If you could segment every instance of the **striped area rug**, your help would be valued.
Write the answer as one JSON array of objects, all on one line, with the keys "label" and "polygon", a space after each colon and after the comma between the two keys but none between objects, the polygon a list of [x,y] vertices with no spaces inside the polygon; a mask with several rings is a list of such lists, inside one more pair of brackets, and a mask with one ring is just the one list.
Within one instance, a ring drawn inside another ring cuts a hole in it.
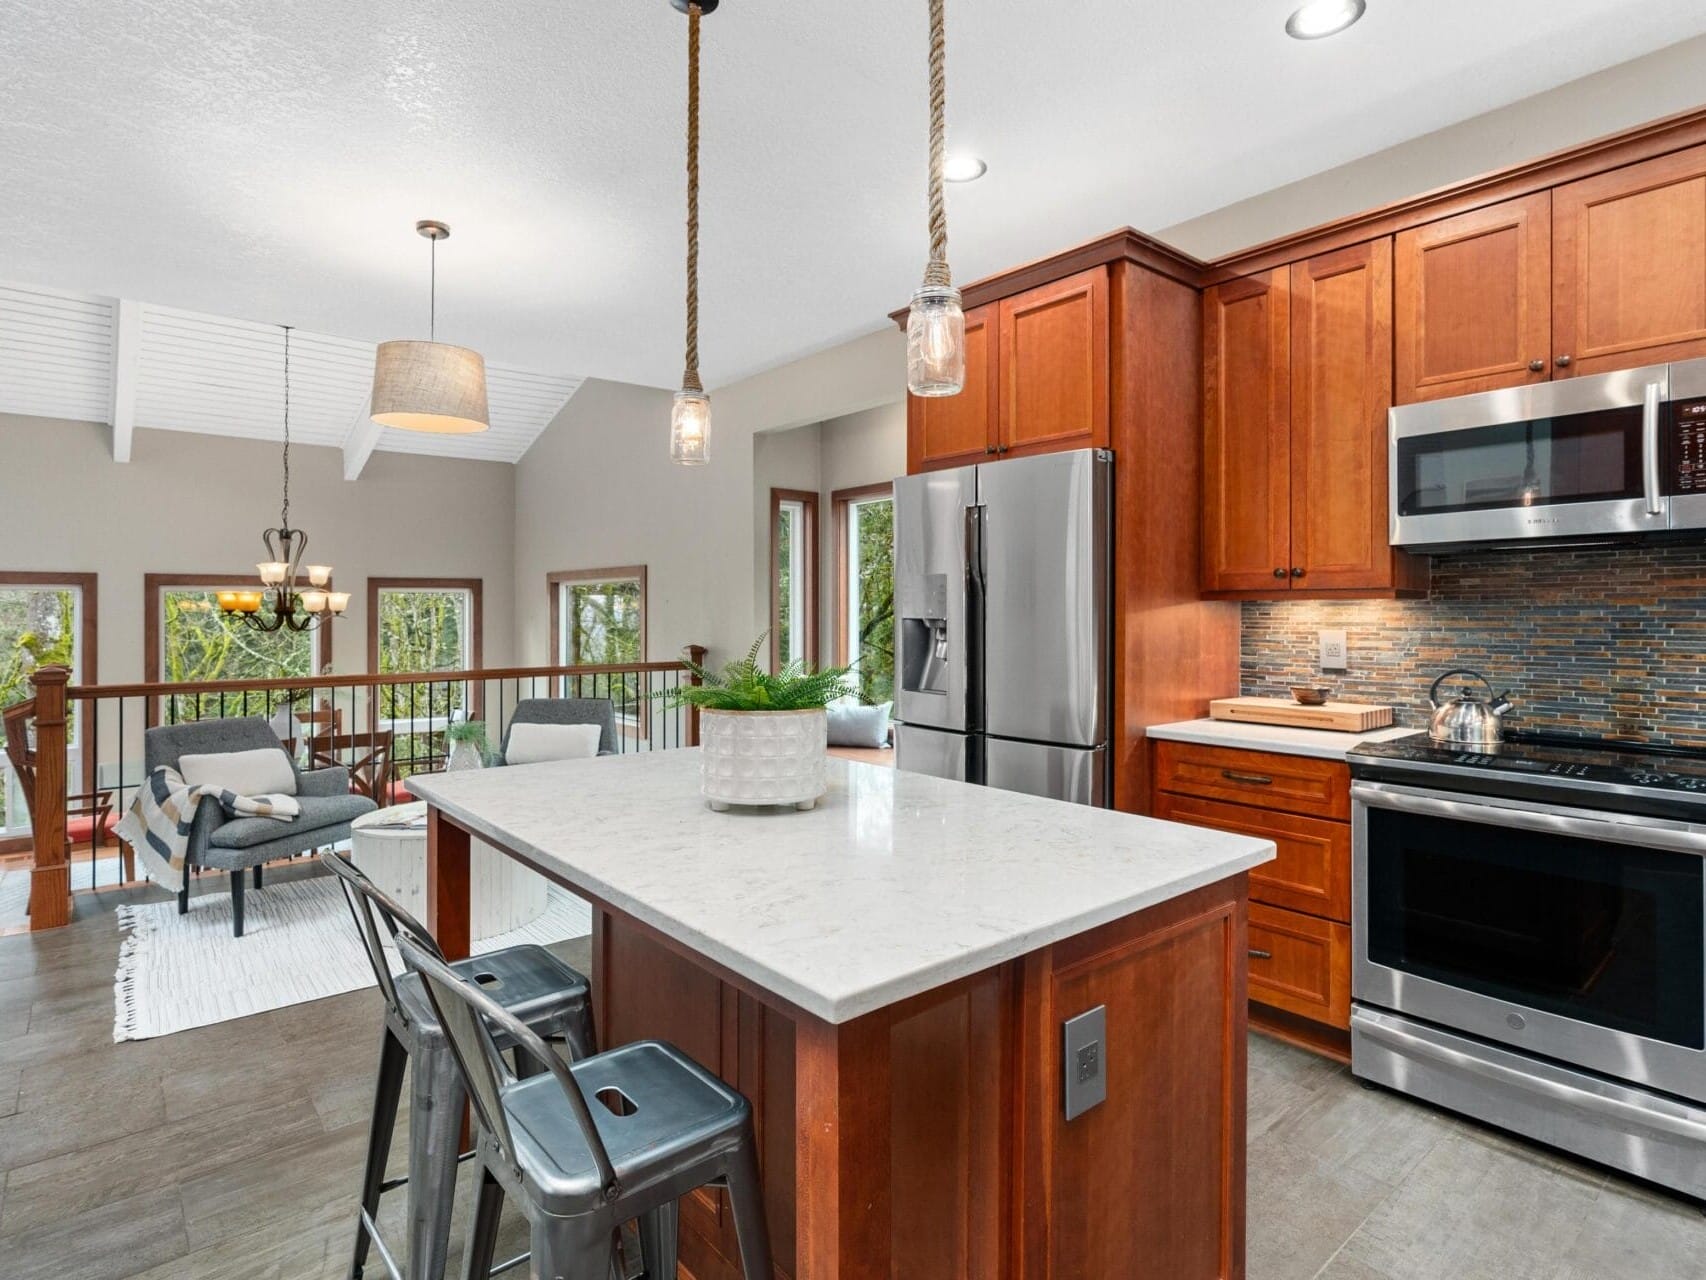
[{"label": "striped area rug", "polygon": [[[179,916],[175,900],[118,907],[118,921],[124,931],[115,983],[114,1041],[143,1040],[373,986],[373,973],[338,884],[328,876],[273,884],[245,896],[245,937],[233,938],[230,895],[214,892],[197,898],[189,914]],[[591,909],[588,903],[552,885],[546,911],[528,925],[475,943],[477,954],[523,943],[551,943],[591,933]],[[392,970],[401,970],[401,960],[392,954]]]}]

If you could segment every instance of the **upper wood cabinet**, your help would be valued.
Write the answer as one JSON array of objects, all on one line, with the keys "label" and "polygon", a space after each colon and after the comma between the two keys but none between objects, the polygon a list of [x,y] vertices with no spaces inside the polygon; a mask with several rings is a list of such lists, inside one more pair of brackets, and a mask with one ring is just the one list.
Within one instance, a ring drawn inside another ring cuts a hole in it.
[{"label": "upper wood cabinet", "polygon": [[1211,288],[1205,292],[1204,519],[1202,588],[1206,593],[1269,596],[1302,592],[1387,594],[1422,589],[1419,563],[1389,547],[1387,522],[1386,417],[1392,394],[1392,242],[1383,238]]},{"label": "upper wood cabinet", "polygon": [[994,407],[998,401],[996,331],[998,304],[990,304],[965,313],[966,371],[964,387],[958,395],[937,397],[908,396],[908,472],[981,462],[997,443]]},{"label": "upper wood cabinet", "polygon": [[1110,292],[1108,268],[1099,266],[968,311],[966,318],[966,383],[957,397],[908,397],[908,470],[914,472],[968,464],[999,457],[1108,445],[1110,434]]},{"label": "upper wood cabinet", "polygon": [[1551,194],[1544,191],[1401,232],[1394,243],[1396,402],[1409,403],[1543,381],[1550,377],[1552,350]]},{"label": "upper wood cabinet", "polygon": [[1554,368],[1557,376],[1574,376],[1706,355],[1706,146],[1698,146],[1556,188],[1553,193],[1554,262]]},{"label": "upper wood cabinet", "polygon": [[1290,564],[1290,389],[1290,271],[1281,268],[1210,288],[1204,293],[1204,467],[1202,585],[1209,592],[1287,590]]},{"label": "upper wood cabinet", "polygon": [[1099,267],[1000,301],[1000,385],[997,450],[1002,453],[1033,453],[1105,443],[1108,437],[1109,285],[1107,270]]}]

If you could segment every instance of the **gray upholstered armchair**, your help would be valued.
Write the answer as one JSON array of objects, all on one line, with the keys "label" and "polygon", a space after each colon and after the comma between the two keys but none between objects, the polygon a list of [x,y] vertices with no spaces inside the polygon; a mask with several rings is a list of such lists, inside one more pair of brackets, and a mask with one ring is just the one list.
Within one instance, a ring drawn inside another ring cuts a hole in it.
[{"label": "gray upholstered armchair", "polygon": [[[289,823],[266,817],[229,818],[215,799],[204,797],[196,813],[188,844],[183,881],[178,890],[179,914],[188,913],[191,867],[222,869],[230,872],[235,936],[243,936],[244,871],[252,868],[255,888],[262,887],[261,865],[267,861],[328,846],[349,837],[353,819],[376,808],[373,800],[351,793],[349,771],[341,766],[301,772],[291,759],[301,814]],[[145,735],[145,763],[148,773],[165,764],[178,769],[181,756],[274,748],[289,756],[270,724],[259,716],[202,721],[148,729]]]},{"label": "gray upholstered armchair", "polygon": [[[516,724],[595,724],[600,726],[599,756],[616,754],[616,723],[614,705],[610,698],[533,698],[518,701],[509,722],[510,727]],[[495,764],[506,765],[510,740],[510,728],[506,727]]]}]

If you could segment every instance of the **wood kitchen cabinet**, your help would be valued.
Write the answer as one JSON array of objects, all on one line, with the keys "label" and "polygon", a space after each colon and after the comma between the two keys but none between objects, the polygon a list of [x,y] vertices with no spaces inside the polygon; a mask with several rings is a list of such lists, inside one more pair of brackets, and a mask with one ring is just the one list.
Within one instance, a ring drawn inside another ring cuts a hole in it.
[{"label": "wood kitchen cabinet", "polygon": [[994,456],[1013,456],[1108,445],[1110,433],[1110,285],[1108,268],[1099,266],[969,310],[966,316],[966,383],[960,395],[949,397],[908,397],[908,470],[916,472],[985,461]]},{"label": "wood kitchen cabinet", "polygon": [[1698,146],[1558,187],[1553,192],[1553,311],[1555,376],[1583,375],[1706,355],[1706,146]]},{"label": "wood kitchen cabinet", "polygon": [[1399,233],[1394,242],[1396,402],[1403,404],[1547,381],[1552,369],[1552,193],[1542,192],[1458,215]]},{"label": "wood kitchen cabinet", "polygon": [[1164,740],[1154,742],[1154,817],[1274,841],[1277,858],[1251,871],[1248,958],[1251,1025],[1340,1058],[1348,1053],[1351,964],[1352,857],[1348,766],[1337,760]]},{"label": "wood kitchen cabinet", "polygon": [[1388,545],[1386,423],[1392,388],[1392,242],[1382,238],[1210,288],[1204,294],[1205,372],[1203,592],[1268,597],[1307,593],[1392,595],[1425,590],[1425,566]]}]

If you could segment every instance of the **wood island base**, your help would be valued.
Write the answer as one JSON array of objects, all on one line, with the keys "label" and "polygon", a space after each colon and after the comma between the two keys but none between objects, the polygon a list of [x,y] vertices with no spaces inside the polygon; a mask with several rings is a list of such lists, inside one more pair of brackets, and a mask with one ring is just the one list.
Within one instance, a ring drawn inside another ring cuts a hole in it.
[{"label": "wood island base", "polygon": [[[1246,876],[1237,876],[837,1026],[795,1009],[617,911],[595,909],[594,984],[600,1038],[610,1045],[647,1037],[669,1040],[743,1091],[755,1105],[777,1276],[798,1280],[1231,1280],[1244,1275]],[[1061,1022],[1099,1004],[1106,1008],[1108,1100],[1072,1122],[1063,1119]],[[682,1204],[682,1274],[697,1280],[739,1280],[738,1251],[723,1195],[700,1191]]]}]

